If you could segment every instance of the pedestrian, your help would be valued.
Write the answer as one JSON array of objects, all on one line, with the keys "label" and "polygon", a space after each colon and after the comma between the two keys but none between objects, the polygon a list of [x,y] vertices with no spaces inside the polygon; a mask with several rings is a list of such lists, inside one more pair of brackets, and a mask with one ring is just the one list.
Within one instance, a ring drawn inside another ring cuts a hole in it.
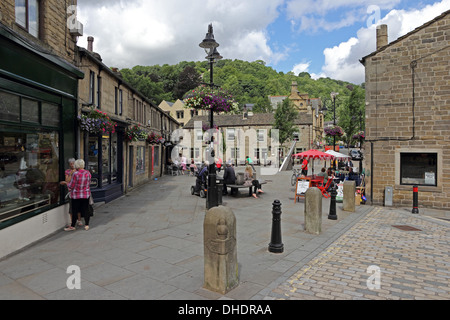
[{"label": "pedestrian", "polygon": [[217,158],[219,159],[216,159],[216,166],[219,173],[220,173],[222,166],[223,162],[221,158]]},{"label": "pedestrian", "polygon": [[202,187],[206,186],[208,173],[209,161],[205,161],[203,166],[199,172],[196,179],[196,185],[194,189],[194,195],[200,195],[200,191]]},{"label": "pedestrian", "polygon": [[256,172],[256,171],[254,167],[252,159],[248,156],[246,156],[246,161],[248,165],[250,165],[254,172]]},{"label": "pedestrian", "polygon": [[181,163],[182,174],[184,174],[187,169],[187,160],[185,156],[184,156],[180,153],[179,155]]},{"label": "pedestrian", "polygon": [[260,193],[264,193],[261,188],[261,186],[258,180],[257,179],[253,179],[253,170],[251,166],[249,165],[247,165],[244,172],[244,186],[248,186],[249,187],[253,186],[253,191],[252,195],[254,198],[258,198],[257,196],[257,192]]},{"label": "pedestrian", "polygon": [[308,172],[308,160],[305,158],[302,163],[301,170],[302,170],[302,174],[305,176],[307,176]]},{"label": "pedestrian", "polygon": [[77,215],[79,212],[85,221],[85,230],[89,230],[89,222],[90,218],[89,207],[89,199],[91,195],[90,187],[91,177],[91,173],[87,170],[85,170],[85,163],[83,159],[79,159],[75,161],[75,165],[76,172],[73,173],[72,178],[68,184],[68,188],[72,199],[72,224],[68,227],[64,228],[65,231],[70,231],[75,230],[75,226],[77,221]]},{"label": "pedestrian", "polygon": [[198,173],[198,169],[195,163],[194,159],[191,159],[191,163],[189,167],[191,175],[194,176]]},{"label": "pedestrian", "polygon": [[[60,182],[61,185],[65,185],[67,187],[72,178],[73,173],[76,172],[75,165],[75,161],[77,161],[73,158],[69,158],[71,159],[68,159],[69,168],[65,171],[65,180]],[[72,220],[72,199],[70,195],[70,191],[69,190],[67,196],[69,200],[69,211],[70,221],[69,225],[65,226],[67,227],[69,226]],[[78,218],[77,222],[78,226],[82,226],[83,225],[81,219],[81,214],[78,214]]]},{"label": "pedestrian", "polygon": [[[230,161],[226,163],[226,166],[224,170],[223,181],[223,195],[228,195],[227,187],[227,183],[229,186],[230,184],[233,185],[236,183],[236,177],[234,169],[232,165],[231,161]],[[233,193],[233,188],[231,191],[232,195]]]}]

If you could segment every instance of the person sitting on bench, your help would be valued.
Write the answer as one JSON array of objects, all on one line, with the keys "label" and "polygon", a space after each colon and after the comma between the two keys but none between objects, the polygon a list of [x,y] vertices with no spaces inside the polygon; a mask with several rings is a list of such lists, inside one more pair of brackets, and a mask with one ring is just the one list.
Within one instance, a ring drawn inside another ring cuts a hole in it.
[{"label": "person sitting on bench", "polygon": [[249,165],[247,165],[245,169],[244,176],[244,181],[245,179],[244,186],[252,187],[253,185],[254,189],[252,195],[254,198],[258,198],[257,196],[257,192],[260,193],[265,193],[261,190],[261,186],[258,180],[257,179],[253,179],[253,170],[251,166]]},{"label": "person sitting on bench", "polygon": [[[223,195],[228,195],[227,187],[227,183],[229,185],[234,185],[236,182],[236,177],[234,169],[231,164],[231,161],[228,161],[225,168],[223,178]],[[233,195],[233,188],[231,191]]]}]

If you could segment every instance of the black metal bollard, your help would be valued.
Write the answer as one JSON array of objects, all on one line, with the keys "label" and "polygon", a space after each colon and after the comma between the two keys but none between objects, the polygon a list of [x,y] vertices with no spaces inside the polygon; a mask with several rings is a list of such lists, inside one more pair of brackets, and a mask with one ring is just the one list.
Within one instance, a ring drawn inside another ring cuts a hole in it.
[{"label": "black metal bollard", "polygon": [[329,212],[328,219],[333,220],[337,220],[336,207],[336,198],[337,192],[335,186],[334,182],[330,192],[331,199]]},{"label": "black metal bollard", "polygon": [[416,186],[413,186],[413,207],[412,212],[413,214],[417,214],[419,213],[418,206],[418,186],[414,185]]},{"label": "black metal bollard", "polygon": [[284,250],[284,246],[282,242],[281,227],[281,204],[279,200],[275,200],[273,203],[273,208],[272,213],[273,215],[272,226],[271,241],[268,248],[269,252],[276,253],[282,253]]}]

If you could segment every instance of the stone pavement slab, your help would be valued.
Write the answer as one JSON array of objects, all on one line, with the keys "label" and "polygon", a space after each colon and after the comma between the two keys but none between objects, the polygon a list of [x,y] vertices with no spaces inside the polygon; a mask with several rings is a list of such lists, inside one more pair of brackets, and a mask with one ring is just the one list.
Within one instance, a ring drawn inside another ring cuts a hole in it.
[{"label": "stone pavement slab", "polygon": [[[235,299],[244,300],[281,299],[371,299],[448,298],[449,262],[449,224],[436,212],[433,216],[412,215],[404,209],[377,208],[366,205],[357,206],[354,213],[342,211],[342,203],[337,204],[338,220],[327,220],[330,199],[323,199],[322,232],[319,236],[304,232],[304,200],[294,203],[294,189],[290,184],[291,172],[283,172],[273,176],[261,176],[269,181],[259,199],[249,198],[246,189],[237,197],[224,196],[223,204],[231,208],[237,218],[237,245],[240,285],[225,295],[203,289],[203,224],[206,200],[190,194],[190,186],[195,183],[195,178],[187,176],[165,176],[149,183],[114,201],[96,207],[90,230],[79,229],[73,232],[59,232],[15,254],[0,261],[0,299],[74,299],[117,300],[127,299],[198,300]],[[282,237],[285,252],[278,254],[270,253],[267,248],[271,238],[272,206],[273,200],[280,200]],[[366,287],[367,271],[369,264],[381,267],[381,287],[379,291],[371,291]],[[80,267],[81,289],[68,290],[66,282],[71,275],[66,269],[73,265]],[[415,233],[392,228],[392,224],[408,224],[423,230]]]}]

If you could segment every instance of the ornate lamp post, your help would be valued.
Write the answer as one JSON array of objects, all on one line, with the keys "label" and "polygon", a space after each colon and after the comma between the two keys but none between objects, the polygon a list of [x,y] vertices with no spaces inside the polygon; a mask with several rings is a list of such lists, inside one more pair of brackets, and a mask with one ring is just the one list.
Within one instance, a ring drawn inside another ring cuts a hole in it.
[{"label": "ornate lamp post", "polygon": [[[333,102],[333,124],[335,127],[336,123],[336,106],[335,101],[336,103],[336,98],[339,93],[335,92],[333,92],[330,94]],[[335,151],[335,145],[336,139],[334,134],[333,139],[333,151]],[[335,165],[335,161],[333,161],[333,168],[336,169]]]},{"label": "ornate lamp post", "polygon": [[[208,182],[207,201],[206,205],[207,209],[218,206],[218,189],[216,185],[216,170],[215,161],[214,142],[214,138],[212,134],[211,135],[210,147],[211,151],[211,159],[209,169]],[[205,38],[199,45],[200,47],[204,49],[207,54],[206,58],[210,63],[210,84],[211,90],[214,86],[213,79],[213,66],[215,61],[222,59],[222,57],[217,50],[217,47],[220,45],[214,40],[213,27],[210,23],[208,27],[208,32]],[[214,128],[213,114],[213,110],[211,107],[210,112],[210,128]]]}]

